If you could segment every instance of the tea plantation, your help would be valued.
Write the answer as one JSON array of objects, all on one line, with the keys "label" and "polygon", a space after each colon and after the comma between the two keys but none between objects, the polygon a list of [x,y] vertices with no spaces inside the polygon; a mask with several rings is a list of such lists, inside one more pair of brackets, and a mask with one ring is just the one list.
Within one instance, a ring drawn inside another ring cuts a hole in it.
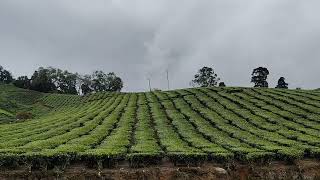
[{"label": "tea plantation", "polygon": [[[91,162],[98,165],[102,163],[110,165],[119,161],[129,161],[132,165],[142,163],[158,163],[165,158],[175,163],[179,162],[190,163],[206,161],[222,162],[229,161],[239,161],[243,162],[276,160],[291,161],[296,159],[320,157],[320,92],[309,90],[291,90],[248,88],[198,88],[169,91],[158,91],[143,93],[98,93],[85,97],[71,95],[45,94],[14,88],[10,86],[1,86],[1,91],[0,120],[4,122],[0,126],[0,166],[13,166],[27,164],[33,164],[50,166],[58,164],[67,164],[73,161]],[[15,120],[15,114],[22,110],[34,113],[34,118],[27,120]]]}]

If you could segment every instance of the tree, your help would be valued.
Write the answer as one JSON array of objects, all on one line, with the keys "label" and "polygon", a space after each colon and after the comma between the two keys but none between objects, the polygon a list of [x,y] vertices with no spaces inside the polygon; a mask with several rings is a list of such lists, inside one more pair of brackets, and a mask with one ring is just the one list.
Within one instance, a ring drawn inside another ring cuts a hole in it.
[{"label": "tree", "polygon": [[191,85],[194,86],[207,87],[216,86],[220,79],[214,71],[213,68],[207,67],[202,67],[194,77],[194,80],[191,81]]},{"label": "tree", "polygon": [[46,68],[40,67],[37,71],[36,70],[31,78],[30,85],[30,89],[42,92],[54,92],[64,94],[80,94],[79,75],[76,73],[72,73],[65,70],[63,70],[56,68],[50,67]]},{"label": "tree", "polygon": [[114,72],[113,72],[106,74],[102,71],[96,71],[91,75],[92,81],[92,88],[95,92],[106,91],[112,92],[116,91],[120,92],[123,87],[123,83],[120,77],[117,77]]},{"label": "tree", "polygon": [[225,83],[224,82],[220,82],[219,85],[219,87],[226,87]]},{"label": "tree", "polygon": [[30,89],[33,90],[41,92],[53,92],[57,90],[57,88],[53,81],[51,74],[52,73],[50,69],[45,69],[47,68],[40,67],[39,69],[34,72],[31,78],[31,84]]},{"label": "tree", "polygon": [[80,82],[81,86],[80,84],[81,93],[84,95],[91,94],[89,93],[93,92],[93,89],[91,88],[92,86],[91,76],[89,75],[84,75],[84,76],[80,78]]},{"label": "tree", "polygon": [[113,72],[106,74],[102,71],[95,71],[91,74],[93,75],[84,75],[81,79],[80,85],[82,94],[86,95],[92,92],[99,92],[103,91],[114,92],[120,92],[123,87],[123,82],[121,78],[119,77],[114,73]]},{"label": "tree", "polygon": [[77,88],[77,84],[78,74],[74,74],[67,71],[65,71],[60,75],[58,83],[58,89],[61,93],[66,94],[78,94]]},{"label": "tree", "polygon": [[123,87],[123,83],[121,78],[116,76],[117,75],[113,72],[107,74],[107,80],[106,78],[107,84],[107,89],[106,91],[116,92],[120,92]]},{"label": "tree", "polygon": [[65,70],[57,69],[49,67],[50,76],[57,89],[58,92],[64,94],[78,94],[77,86],[78,82],[79,75],[76,72],[75,74],[67,71]]},{"label": "tree", "polygon": [[254,69],[252,73],[252,75],[251,82],[255,84],[254,87],[268,87],[267,77],[269,74],[269,72],[267,68],[263,67],[259,67],[255,69]]},{"label": "tree", "polygon": [[92,75],[91,76],[92,84],[92,88],[95,92],[106,91],[107,89],[107,75],[102,71],[94,71]]},{"label": "tree", "polygon": [[285,78],[284,77],[280,77],[279,81],[278,79],[278,83],[276,87],[277,88],[289,89],[288,88],[288,83],[285,82]]},{"label": "tree", "polygon": [[[64,94],[82,94],[86,95],[92,92],[109,91],[119,91],[123,88],[123,84],[122,79],[112,72],[107,74],[102,71],[96,71],[91,74],[93,75],[86,75],[82,76],[77,73],[72,73],[66,70],[62,70],[57,68],[49,67],[45,68],[40,66],[33,74],[30,79],[26,76],[20,76],[12,83],[16,86],[22,88],[29,89],[45,93],[52,92]],[[0,82],[8,83],[13,80],[11,74],[0,66]]]},{"label": "tree", "polygon": [[3,83],[8,84],[12,82],[13,82],[14,79],[13,78],[11,73],[3,68],[4,67],[0,66],[0,83]]},{"label": "tree", "polygon": [[21,76],[17,78],[13,83],[16,87],[27,89],[30,89],[31,84],[31,80],[26,76]]}]

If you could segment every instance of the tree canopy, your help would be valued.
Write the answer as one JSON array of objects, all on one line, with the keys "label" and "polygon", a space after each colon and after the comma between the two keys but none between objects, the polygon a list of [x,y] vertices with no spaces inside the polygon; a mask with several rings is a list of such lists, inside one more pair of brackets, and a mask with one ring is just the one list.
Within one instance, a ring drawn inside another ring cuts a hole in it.
[{"label": "tree canopy", "polygon": [[267,68],[263,67],[259,67],[255,69],[254,69],[252,73],[252,75],[251,82],[255,84],[254,87],[268,87],[267,77],[269,74],[269,72]]},{"label": "tree canopy", "polygon": [[8,84],[12,82],[13,81],[13,77],[11,73],[7,70],[5,69],[0,65],[0,83],[3,83]]},{"label": "tree canopy", "polygon": [[[48,68],[40,67],[34,72],[30,79],[26,76],[21,76],[14,80],[13,84],[18,87],[47,93],[52,92],[64,94],[88,94],[93,92],[108,91],[119,91],[123,88],[123,84],[122,79],[112,72],[107,74],[102,71],[95,71],[90,75],[81,75],[77,73],[73,73],[66,70],[62,70],[57,68],[49,67]],[[1,71],[5,72],[1,66]],[[9,77],[13,80],[12,76]]]},{"label": "tree canopy", "polygon": [[123,83],[121,78],[119,77],[113,72],[106,74],[102,71],[95,71],[90,75],[85,75],[81,80],[81,86],[82,92],[83,94],[87,94],[93,92],[109,91],[110,92],[120,92],[123,87]]},{"label": "tree canopy", "polygon": [[[32,75],[30,79],[26,76],[20,76],[16,79],[14,79],[11,73],[0,65],[0,83],[5,83],[7,84],[12,83],[18,87],[47,93],[50,92],[65,94],[73,94],[84,95],[104,91],[113,92],[117,92],[121,91],[123,87],[123,80],[113,72],[106,73],[100,70],[94,71],[93,73],[81,75],[77,73],[73,73],[66,70],[62,70],[58,68],[48,67],[47,68],[39,67]],[[206,66],[198,70],[190,84],[193,86],[204,87],[210,87],[219,85],[219,87],[224,87],[226,86],[224,82],[219,82],[220,79],[212,67],[206,67]],[[264,67],[259,67],[254,69],[252,73],[251,82],[254,83],[254,87],[268,87],[267,79],[270,71]],[[283,88],[288,89],[288,84],[286,82],[284,77],[280,77],[276,88]]]},{"label": "tree canopy", "polygon": [[288,89],[288,83],[285,82],[285,78],[284,77],[280,77],[278,81],[278,83],[276,87],[277,88]]},{"label": "tree canopy", "polygon": [[210,67],[202,67],[194,77],[194,80],[191,81],[191,85],[194,86],[207,87],[216,86],[217,84],[220,80],[217,75],[214,71],[214,69]]},{"label": "tree canopy", "polygon": [[225,83],[224,82],[220,82],[219,85],[219,87],[226,87]]},{"label": "tree canopy", "polygon": [[13,83],[16,87],[27,89],[30,89],[31,85],[31,80],[26,76],[21,76],[17,78]]},{"label": "tree canopy", "polygon": [[50,75],[51,78],[55,87],[57,92],[65,94],[78,94],[77,83],[78,83],[79,75],[76,73],[72,73],[65,70],[58,69],[49,67]]},{"label": "tree canopy", "polygon": [[52,69],[50,68],[46,68],[40,67],[39,69],[34,72],[31,78],[31,82],[30,89],[33,90],[47,93],[56,91],[57,89],[56,85],[54,84],[54,80],[52,74]]}]

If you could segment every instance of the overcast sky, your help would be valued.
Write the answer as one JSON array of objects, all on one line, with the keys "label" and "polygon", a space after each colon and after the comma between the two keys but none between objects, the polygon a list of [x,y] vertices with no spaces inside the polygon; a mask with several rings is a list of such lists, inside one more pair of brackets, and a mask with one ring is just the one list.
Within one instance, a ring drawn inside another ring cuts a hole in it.
[{"label": "overcast sky", "polygon": [[169,69],[171,88],[180,88],[189,87],[189,83],[198,69],[204,66],[213,66],[220,78],[229,86],[251,86],[250,78],[253,67],[264,66],[268,68],[271,74],[268,79],[270,86],[274,87],[278,78],[282,76],[286,77],[290,87],[320,88],[320,0],[300,0],[26,0],[0,0],[0,64],[17,76],[26,74],[30,75],[38,66],[51,66],[81,73],[88,73],[98,69],[108,72],[112,71],[119,75],[125,82],[125,91],[143,91],[148,89],[147,77],[151,79],[152,87],[166,89],[166,69]]}]

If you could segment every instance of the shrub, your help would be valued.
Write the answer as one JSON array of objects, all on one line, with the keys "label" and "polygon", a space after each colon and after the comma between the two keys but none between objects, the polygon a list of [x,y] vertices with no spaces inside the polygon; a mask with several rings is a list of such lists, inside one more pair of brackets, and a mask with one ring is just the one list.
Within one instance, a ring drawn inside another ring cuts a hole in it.
[{"label": "shrub", "polygon": [[16,119],[19,120],[24,120],[33,118],[33,114],[29,112],[18,112],[16,115]]}]

